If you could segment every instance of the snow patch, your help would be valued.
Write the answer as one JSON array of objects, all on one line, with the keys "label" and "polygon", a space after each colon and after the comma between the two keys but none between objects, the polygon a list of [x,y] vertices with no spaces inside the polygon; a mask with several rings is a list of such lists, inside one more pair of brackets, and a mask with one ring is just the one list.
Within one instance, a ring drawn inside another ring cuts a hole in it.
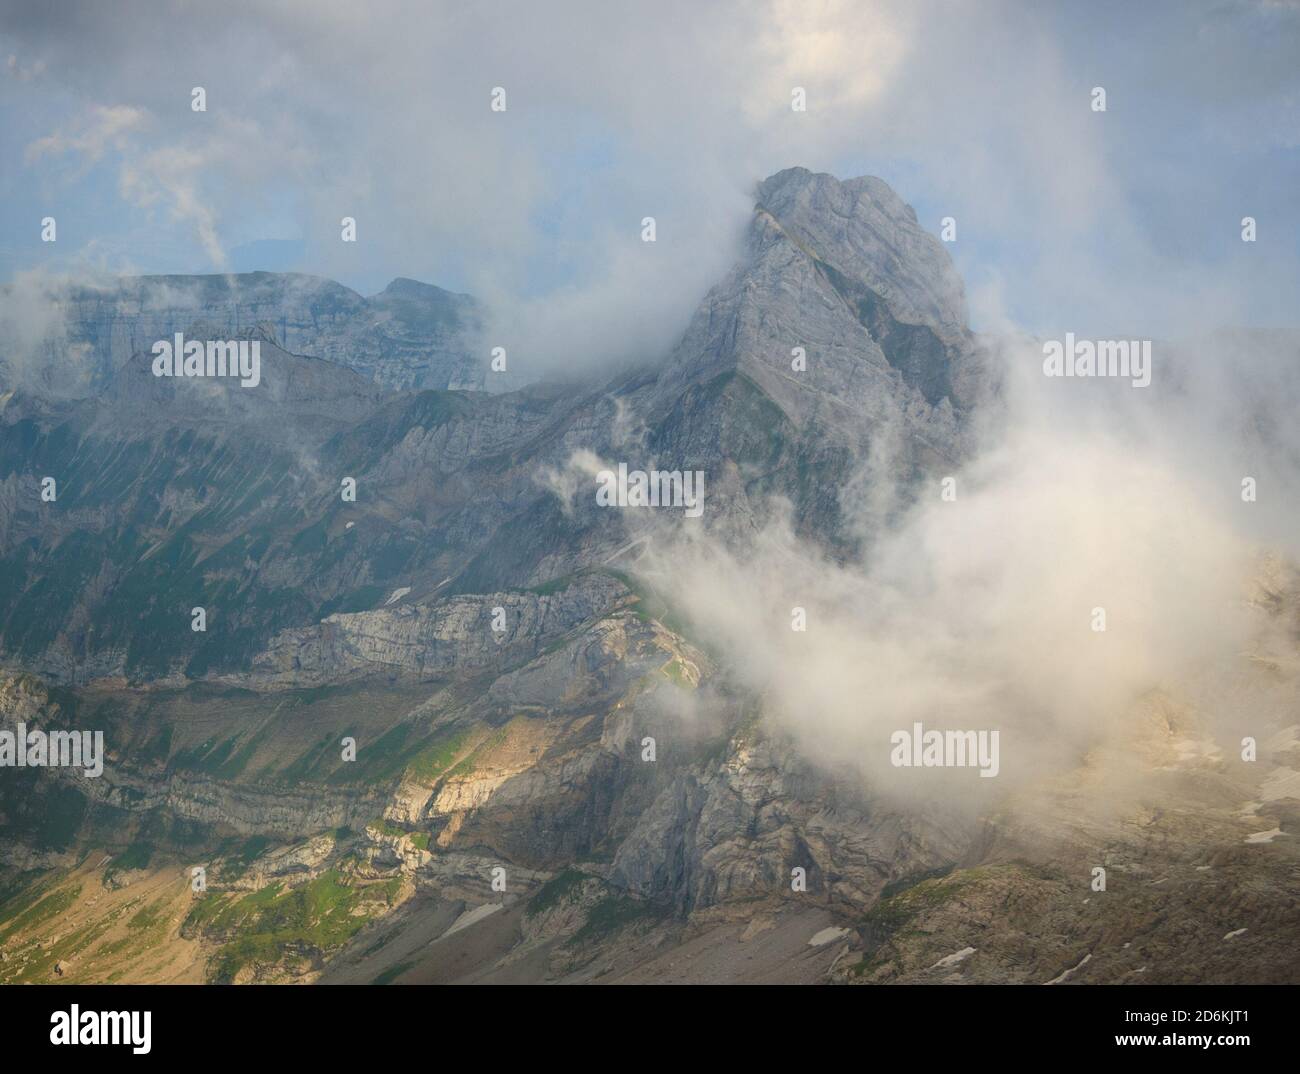
[{"label": "snow patch", "polygon": [[956,952],[941,959],[929,968],[930,970],[941,969],[947,969],[958,965],[977,951],[972,947],[966,947]]},{"label": "snow patch", "polygon": [[1075,966],[1062,972],[1062,973],[1050,981],[1046,982],[1047,985],[1054,985],[1064,982],[1091,960],[1091,954],[1089,953]]},{"label": "snow patch", "polygon": [[439,939],[447,937],[484,919],[504,907],[501,903],[486,903],[467,911],[463,912]]},{"label": "snow patch", "polygon": [[829,927],[817,932],[808,942],[809,946],[819,947],[838,939],[843,936],[848,934],[849,929],[845,928]]}]

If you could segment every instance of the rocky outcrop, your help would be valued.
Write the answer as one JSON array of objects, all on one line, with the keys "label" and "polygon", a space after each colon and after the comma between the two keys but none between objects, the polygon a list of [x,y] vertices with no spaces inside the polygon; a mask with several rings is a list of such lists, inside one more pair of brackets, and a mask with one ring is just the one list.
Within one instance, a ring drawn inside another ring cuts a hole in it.
[{"label": "rocky outcrop", "polygon": [[[17,294],[9,287],[0,308],[9,303],[38,304],[41,310],[25,308],[0,319],[0,380],[59,397],[85,397],[101,389],[135,354],[147,353],[154,342],[203,324],[224,340],[262,323],[286,350],[327,360],[355,370],[368,379],[390,388],[495,388],[488,375],[488,355],[477,339],[482,316],[472,298],[408,279],[395,279],[383,292],[368,298],[332,281],[303,274],[256,272],[249,274],[112,278],[101,282],[54,285],[39,295]],[[47,335],[28,339],[15,322],[38,316],[50,325]]]},{"label": "rocky outcrop", "polygon": [[[878,180],[846,181],[793,168],[761,184],[745,258],[705,299],[678,347],[662,366],[575,386],[548,385],[492,397],[482,392],[389,390],[421,382],[373,339],[428,352],[428,334],[464,314],[461,300],[412,281],[398,281],[372,300],[313,277],[137,278],[69,299],[62,324],[93,358],[95,395],[75,403],[17,391],[0,410],[0,662],[69,683],[112,676],[171,683],[203,678],[318,682],[384,668],[418,676],[486,656],[451,652],[441,623],[480,613],[469,604],[433,607],[452,596],[540,587],[586,568],[630,564],[655,533],[671,538],[682,519],[597,507],[592,462],[705,473],[702,527],[742,549],[783,500],[792,502],[797,531],[835,554],[859,553],[871,536],[857,509],[862,463],[906,494],[930,471],[961,459],[979,361],[958,281],[942,247],[918,227],[914,214]],[[152,376],[148,344],[153,338],[189,330],[258,339],[263,349],[261,384]],[[430,612],[385,611],[382,601],[401,588]],[[205,607],[214,621],[206,632],[185,629],[192,608]],[[42,500],[41,475],[58,482],[58,500]],[[790,368],[795,347],[805,351],[807,368]]]},{"label": "rocky outcrop", "polygon": [[[890,426],[900,448],[951,463],[964,453],[961,418],[975,401],[980,363],[976,341],[968,329],[964,290],[941,243],[919,227],[915,214],[884,182],[870,177],[844,181],[794,167],[760,183],[743,261],[704,300],[658,381],[656,393],[660,399],[733,370],[750,378],[801,429],[811,423],[832,428]],[[807,368],[796,368],[796,348],[802,349]]]},{"label": "rocky outcrop", "polygon": [[[839,778],[809,766],[787,745],[761,737],[754,741],[734,740],[722,765],[680,774],[658,795],[618,850],[610,876],[620,885],[648,897],[673,900],[683,912],[758,894],[777,899],[804,893],[802,897],[849,914],[866,910],[889,881],[950,863],[964,856],[978,832],[978,825],[946,810],[897,812],[877,806],[848,778]],[[803,888],[796,888],[794,870],[803,869]]]},{"label": "rocky outcrop", "polygon": [[303,687],[381,672],[428,678],[475,671],[533,657],[545,642],[603,614],[630,595],[624,585],[611,575],[591,574],[574,579],[572,584],[553,593],[511,593],[452,597],[436,603],[398,603],[366,612],[331,615],[316,626],[290,629],[274,637],[265,652],[256,656],[249,674],[226,678],[265,687]]}]

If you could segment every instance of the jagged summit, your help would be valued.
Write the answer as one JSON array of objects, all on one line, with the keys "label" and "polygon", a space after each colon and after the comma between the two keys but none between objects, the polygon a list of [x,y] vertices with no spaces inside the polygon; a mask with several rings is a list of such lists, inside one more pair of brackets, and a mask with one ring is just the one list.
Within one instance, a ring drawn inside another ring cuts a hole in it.
[{"label": "jagged summit", "polygon": [[978,349],[968,328],[963,286],[942,244],[920,227],[915,212],[882,180],[870,177],[846,180],[791,167],[758,184],[754,212],[740,262],[705,297],[661,375],[658,388],[661,400],[738,373],[775,403],[794,426],[822,439],[829,428],[841,430],[844,452],[864,452],[882,427],[906,430],[901,441],[917,466],[963,456],[963,415],[970,410],[981,379]]},{"label": "jagged summit", "polygon": [[812,256],[846,276],[859,280],[886,300],[899,320],[914,324],[926,323],[948,335],[966,329],[968,316],[963,285],[943,244],[920,226],[914,209],[902,200],[884,180],[870,176],[842,180],[797,166],[777,173],[757,185],[755,209],[770,216],[788,236]]}]

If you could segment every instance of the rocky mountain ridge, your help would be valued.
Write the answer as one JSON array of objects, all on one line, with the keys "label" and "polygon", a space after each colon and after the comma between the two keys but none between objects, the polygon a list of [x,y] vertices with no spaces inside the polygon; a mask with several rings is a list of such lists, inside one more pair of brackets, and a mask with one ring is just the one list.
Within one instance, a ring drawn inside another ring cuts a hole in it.
[{"label": "rocky mountain ridge", "polygon": [[[1170,973],[1222,974],[1223,960],[1188,960],[1178,945],[1228,922],[1207,912],[1188,925],[1162,900],[1126,901],[1122,928],[1089,924],[1088,867],[1100,858],[1137,881],[1158,846],[1187,898],[1202,863],[1254,892],[1228,916],[1275,944],[1297,935],[1286,728],[1258,771],[1240,772],[1224,756],[1190,767],[1174,743],[1196,732],[1196,715],[1172,702],[1160,723],[1141,722],[1143,766],[1177,771],[1114,815],[1091,816],[1071,788],[1103,763],[1094,758],[1025,792],[1027,805],[990,800],[982,810],[892,796],[851,762],[832,768],[808,762],[757,694],[638,569],[646,547],[692,530],[743,554],[772,515],[788,503],[796,532],[831,560],[870,555],[850,491],[868,459],[893,476],[903,499],[970,454],[970,423],[993,389],[985,345],[968,330],[963,289],[941,245],[883,182],[786,170],[760,184],[742,260],[708,295],[662,365],[488,394],[461,346],[478,313],[469,300],[404,280],[369,300],[327,281],[271,276],[123,284],[73,301],[47,373],[0,382],[0,723],[104,728],[108,758],[101,780],[62,770],[8,770],[0,790],[0,980],[140,980],[835,980],[847,983],[924,980],[1124,979],[1139,968],[1110,947],[1135,942]],[[152,377],[150,337],[193,328],[261,342],[264,384]],[[615,463],[706,473],[704,517],[597,506],[594,470]],[[1260,615],[1292,616],[1300,589],[1281,583]],[[1296,681],[1292,651],[1268,657],[1279,690]],[[1257,979],[1286,979],[1288,966],[1260,955]],[[1213,847],[1187,819],[1210,816]],[[1249,843],[1268,822],[1280,837]],[[1233,819],[1247,795],[1259,812]]]},{"label": "rocky mountain ridge", "polygon": [[[376,295],[365,297],[333,280],[297,273],[255,272],[223,275],[113,277],[93,282],[49,281],[34,295],[10,286],[0,293],[0,380],[60,398],[81,398],[97,394],[133,356],[147,352],[154,342],[203,324],[212,334],[209,338],[234,338],[259,325],[287,352],[314,356],[354,370],[385,388],[487,389],[494,386],[487,376],[488,354],[481,346],[482,312],[472,297],[400,277]],[[27,307],[34,299],[43,308],[38,315]]]}]

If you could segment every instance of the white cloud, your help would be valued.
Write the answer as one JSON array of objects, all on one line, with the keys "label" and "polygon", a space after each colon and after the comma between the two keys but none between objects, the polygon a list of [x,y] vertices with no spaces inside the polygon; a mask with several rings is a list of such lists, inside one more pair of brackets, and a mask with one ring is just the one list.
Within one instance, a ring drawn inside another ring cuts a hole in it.
[{"label": "white cloud", "polygon": [[92,163],[99,160],[108,149],[123,150],[128,143],[128,135],[143,130],[147,121],[147,113],[142,109],[124,105],[108,106],[92,105],[71,130],[59,130],[30,144],[25,153],[25,162],[30,165],[39,162],[43,157],[73,154],[82,156]]}]

